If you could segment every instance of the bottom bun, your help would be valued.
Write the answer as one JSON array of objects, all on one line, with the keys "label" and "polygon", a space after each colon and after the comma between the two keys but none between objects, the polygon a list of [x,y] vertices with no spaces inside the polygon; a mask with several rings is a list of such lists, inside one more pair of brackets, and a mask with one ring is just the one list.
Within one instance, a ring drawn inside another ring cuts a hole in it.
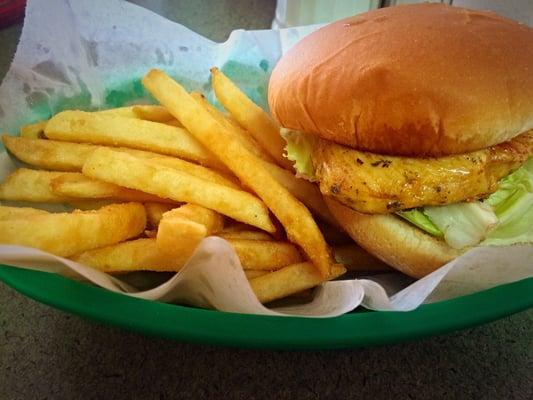
[{"label": "bottom bun", "polygon": [[422,278],[463,253],[450,247],[444,242],[437,239],[395,216],[390,214],[363,214],[348,208],[330,197],[325,197],[326,203],[336,219],[353,240],[363,248],[391,266],[412,277],[417,278]]}]

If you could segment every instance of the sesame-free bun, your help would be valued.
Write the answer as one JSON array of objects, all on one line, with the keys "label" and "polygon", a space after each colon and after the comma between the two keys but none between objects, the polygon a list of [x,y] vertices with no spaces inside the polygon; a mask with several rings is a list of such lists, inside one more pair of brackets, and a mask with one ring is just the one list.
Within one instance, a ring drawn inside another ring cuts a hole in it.
[{"label": "sesame-free bun", "polygon": [[355,148],[382,154],[420,156],[438,156],[473,151],[506,141],[521,133],[533,128],[533,28],[488,12],[471,10],[439,4],[415,4],[378,9],[330,24],[302,39],[280,60],[273,71],[269,86],[269,103],[272,114],[284,127],[318,135],[322,138]]},{"label": "sesame-free bun", "polygon": [[389,265],[414,278],[420,278],[432,272],[463,253],[450,247],[443,241],[439,240],[395,216],[390,214],[377,214],[373,215],[360,213],[349,208],[329,197],[324,197],[329,209],[346,232],[360,246]]}]

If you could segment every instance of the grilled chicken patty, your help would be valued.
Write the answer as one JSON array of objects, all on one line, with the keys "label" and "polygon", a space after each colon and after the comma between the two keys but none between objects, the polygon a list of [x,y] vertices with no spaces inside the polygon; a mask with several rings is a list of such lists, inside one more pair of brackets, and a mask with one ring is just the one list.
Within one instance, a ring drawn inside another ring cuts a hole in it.
[{"label": "grilled chicken patty", "polygon": [[429,205],[441,205],[483,198],[497,190],[498,181],[519,167],[533,155],[533,131],[528,131],[507,142],[481,150],[458,155],[435,158],[416,158],[380,155],[356,150],[321,139],[317,141],[313,149],[312,160],[316,176],[320,183],[320,190],[325,195],[331,196],[354,210],[365,213],[390,213],[405,209]]}]

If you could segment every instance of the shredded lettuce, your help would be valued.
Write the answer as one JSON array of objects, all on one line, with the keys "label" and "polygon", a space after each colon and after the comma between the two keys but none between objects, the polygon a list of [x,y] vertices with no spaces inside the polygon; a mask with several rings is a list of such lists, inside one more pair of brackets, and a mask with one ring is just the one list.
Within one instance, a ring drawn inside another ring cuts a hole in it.
[{"label": "shredded lettuce", "polygon": [[315,140],[313,136],[303,133],[282,128],[280,133],[287,143],[285,149],[287,153],[287,157],[289,160],[294,162],[294,166],[298,176],[314,182],[317,180],[312,162],[312,153]]},{"label": "shredded lettuce", "polygon": [[444,237],[443,232],[432,222],[430,218],[426,215],[419,209],[411,209],[397,212],[397,214],[419,228],[425,231],[434,236],[439,237]]},{"label": "shredded lettuce", "polygon": [[497,191],[490,195],[486,202],[494,208],[496,213],[504,213],[507,208],[511,207],[513,202],[511,199],[515,196],[522,194],[533,193],[533,158],[531,158],[518,169],[500,181],[499,186]]}]

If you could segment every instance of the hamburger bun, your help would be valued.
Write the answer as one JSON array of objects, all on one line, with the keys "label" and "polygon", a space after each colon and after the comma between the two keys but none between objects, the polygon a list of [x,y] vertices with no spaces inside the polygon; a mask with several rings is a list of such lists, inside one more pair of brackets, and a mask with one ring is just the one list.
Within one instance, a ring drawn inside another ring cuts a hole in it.
[{"label": "hamburger bun", "polygon": [[311,34],[299,42],[279,61],[272,74],[269,86],[269,103],[272,114],[284,127],[317,135],[325,139],[354,148],[381,154],[415,156],[440,156],[474,151],[506,141],[533,127],[533,28],[488,12],[476,11],[438,4],[415,4],[380,9],[335,22]]},{"label": "hamburger bun", "polygon": [[408,223],[393,215],[374,215],[360,213],[349,208],[329,197],[324,197],[329,209],[346,232],[357,244],[389,265],[414,278],[421,278],[461,255],[461,251],[451,248],[443,241],[439,240]]}]

